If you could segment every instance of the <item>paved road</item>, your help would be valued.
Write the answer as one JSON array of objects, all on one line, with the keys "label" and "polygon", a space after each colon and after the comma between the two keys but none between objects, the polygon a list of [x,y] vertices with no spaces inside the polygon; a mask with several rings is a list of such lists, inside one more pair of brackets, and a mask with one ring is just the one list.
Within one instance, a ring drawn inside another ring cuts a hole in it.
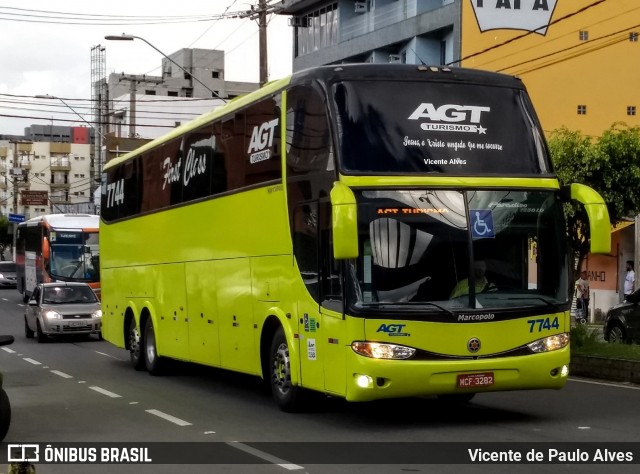
[{"label": "paved road", "polygon": [[[177,364],[167,377],[154,377],[130,369],[127,353],[103,341],[70,339],[41,344],[23,337],[23,306],[16,291],[0,291],[0,333],[13,333],[17,339],[13,345],[0,349],[0,368],[5,376],[5,385],[13,406],[14,419],[5,442],[177,442],[211,442],[230,443],[231,448],[245,453],[247,444],[254,442],[336,442],[343,446],[356,442],[368,443],[371,456],[388,454],[392,457],[412,442],[428,442],[430,449],[442,442],[451,442],[464,447],[464,458],[457,462],[467,463],[466,449],[476,449],[486,443],[495,448],[513,446],[505,443],[577,443],[585,449],[591,446],[603,447],[608,442],[640,441],[636,418],[640,389],[626,385],[596,383],[573,378],[562,391],[510,392],[478,395],[468,406],[448,408],[432,398],[357,404],[332,399],[318,402],[314,410],[300,414],[283,414],[274,405],[268,392],[257,379],[193,365]],[[316,473],[461,472],[514,472],[512,465],[418,464],[398,462],[391,464],[322,465],[308,461],[328,449],[319,443],[301,446],[315,451],[312,457],[297,459],[297,452],[289,456],[280,453],[275,445],[262,445],[250,453],[262,465],[242,466],[234,465],[184,466],[40,465],[38,473],[84,472],[180,472],[281,473],[289,471]],[[564,464],[518,465],[518,472],[602,472],[603,466]],[[604,466],[620,472],[631,472],[632,466]]]}]

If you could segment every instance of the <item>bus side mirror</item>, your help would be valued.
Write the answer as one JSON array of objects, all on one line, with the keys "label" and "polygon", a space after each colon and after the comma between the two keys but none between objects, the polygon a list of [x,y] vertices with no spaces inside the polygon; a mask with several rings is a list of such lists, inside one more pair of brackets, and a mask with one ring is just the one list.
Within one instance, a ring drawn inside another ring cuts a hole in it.
[{"label": "bus side mirror", "polygon": [[350,259],[358,257],[358,237],[357,214],[357,206],[354,194],[349,187],[339,182],[335,182],[330,194],[332,208],[333,248],[334,258],[338,260],[343,259]]},{"label": "bus side mirror", "polygon": [[611,249],[611,223],[606,205],[602,197],[593,189],[585,185],[573,183],[565,189],[570,198],[579,202],[584,206],[589,219],[590,231],[590,253],[610,254]]}]

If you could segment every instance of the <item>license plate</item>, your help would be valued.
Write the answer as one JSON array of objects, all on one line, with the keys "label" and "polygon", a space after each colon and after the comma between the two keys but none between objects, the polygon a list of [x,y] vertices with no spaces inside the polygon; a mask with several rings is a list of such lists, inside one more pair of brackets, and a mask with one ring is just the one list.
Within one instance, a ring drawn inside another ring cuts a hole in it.
[{"label": "license plate", "polygon": [[484,387],[488,386],[493,385],[494,381],[494,376],[493,372],[485,372],[487,373],[465,374],[459,374],[457,377],[457,388],[467,388]]},{"label": "license plate", "polygon": [[74,327],[84,326],[85,325],[84,321],[71,321],[69,324],[69,326]]}]

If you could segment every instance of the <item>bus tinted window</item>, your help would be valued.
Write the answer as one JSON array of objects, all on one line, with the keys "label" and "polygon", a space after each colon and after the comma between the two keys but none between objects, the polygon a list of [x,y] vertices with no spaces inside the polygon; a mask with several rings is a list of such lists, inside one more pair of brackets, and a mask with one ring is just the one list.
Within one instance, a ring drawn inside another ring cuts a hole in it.
[{"label": "bus tinted window", "polygon": [[343,172],[388,174],[407,173],[445,173],[449,175],[481,176],[485,175],[518,176],[539,175],[551,172],[541,133],[525,92],[519,89],[457,83],[444,83],[388,81],[352,81],[337,83],[333,89],[334,99],[338,112],[338,126],[341,168]]}]

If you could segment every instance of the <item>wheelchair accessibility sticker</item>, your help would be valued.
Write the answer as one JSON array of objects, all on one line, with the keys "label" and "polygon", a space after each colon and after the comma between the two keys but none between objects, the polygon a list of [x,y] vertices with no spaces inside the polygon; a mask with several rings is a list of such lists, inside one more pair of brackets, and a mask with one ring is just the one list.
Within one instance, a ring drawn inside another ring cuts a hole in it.
[{"label": "wheelchair accessibility sticker", "polygon": [[470,209],[470,220],[472,239],[495,238],[495,231],[493,222],[492,211],[489,209]]}]

